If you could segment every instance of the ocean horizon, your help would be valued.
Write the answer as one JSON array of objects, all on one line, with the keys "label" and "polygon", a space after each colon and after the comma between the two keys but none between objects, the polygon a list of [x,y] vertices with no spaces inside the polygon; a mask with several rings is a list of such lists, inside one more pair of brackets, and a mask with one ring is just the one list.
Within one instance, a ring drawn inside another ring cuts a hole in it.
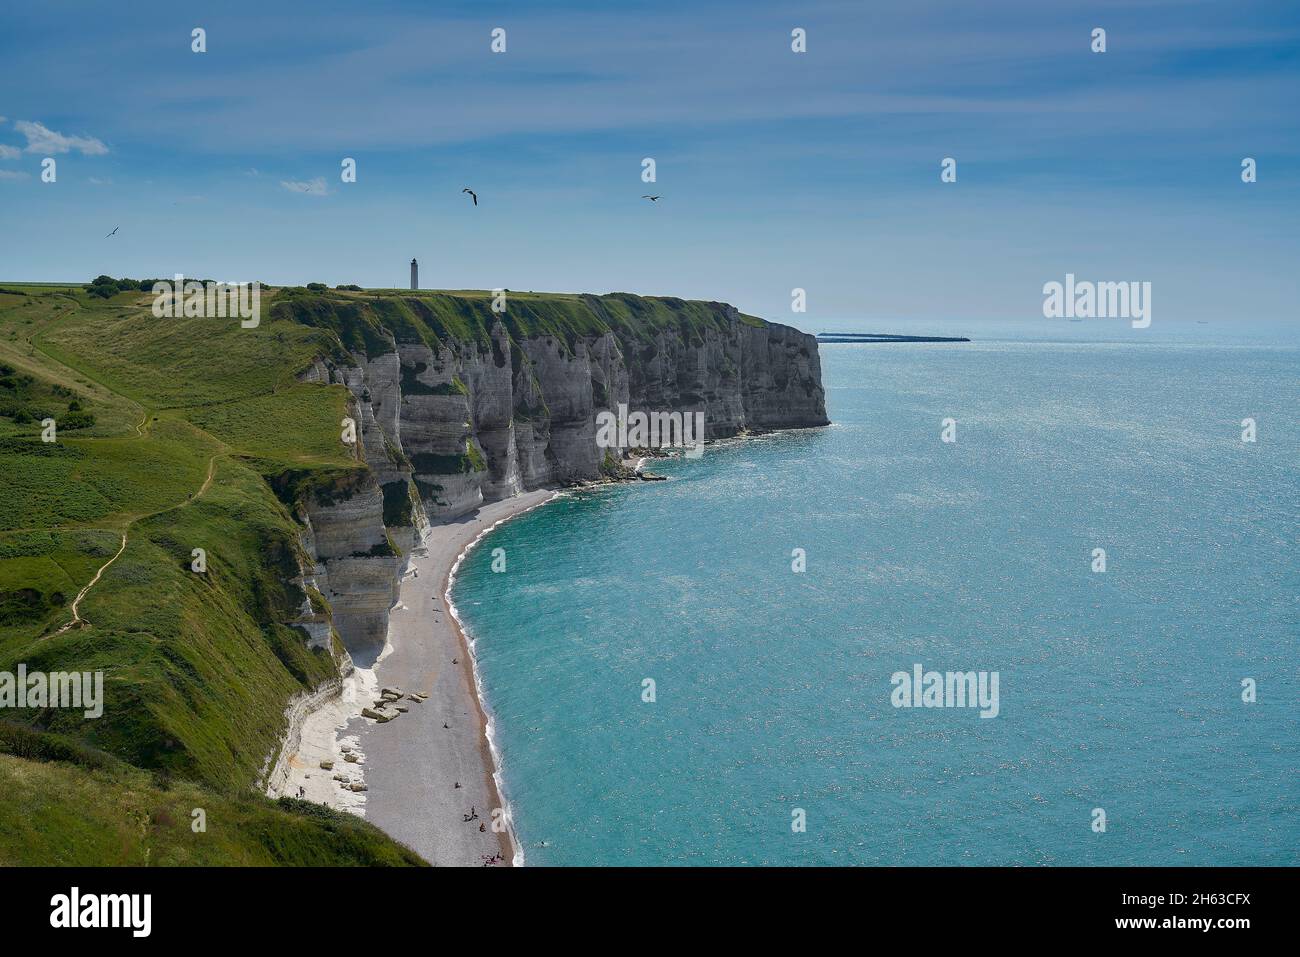
[{"label": "ocean horizon", "polygon": [[[775,3],[418,2],[189,4],[10,3],[0,15],[0,197],[9,230],[0,276],[0,858],[19,939],[78,929],[187,946],[196,938],[300,940],[327,900],[378,899],[454,879],[517,917],[554,908],[535,882],[555,883],[581,925],[629,929],[622,872],[677,885],[683,868],[738,869],[751,902],[788,901],[813,867],[901,927],[993,928],[1008,942],[1176,931],[1216,937],[1282,928],[1300,853],[1300,164],[1300,4],[1179,2]],[[387,906],[372,935],[429,946],[428,921]],[[361,934],[353,911],[332,922],[341,941]],[[515,881],[493,872],[518,866],[554,870]]]},{"label": "ocean horizon", "polygon": [[[647,467],[670,480],[570,492],[489,532],[461,563],[451,593],[475,652],[517,837],[527,864],[1292,865],[1298,844],[1296,671],[1290,650],[1297,628],[1297,408],[1300,340],[1284,323],[1159,323],[1140,331],[1119,322],[827,322],[813,330],[971,336],[962,344],[822,344],[820,351],[831,426],[711,443],[701,459],[651,459]],[[916,670],[996,675],[996,707],[898,707],[894,676]]]}]

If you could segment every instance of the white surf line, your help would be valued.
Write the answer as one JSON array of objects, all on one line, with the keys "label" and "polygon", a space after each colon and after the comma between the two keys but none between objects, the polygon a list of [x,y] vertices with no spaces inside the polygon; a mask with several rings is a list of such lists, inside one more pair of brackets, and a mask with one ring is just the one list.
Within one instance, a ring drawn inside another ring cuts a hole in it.
[{"label": "white surf line", "polygon": [[502,768],[502,756],[496,742],[495,719],[487,702],[475,647],[477,640],[468,632],[451,599],[451,592],[455,583],[456,573],[468,554],[478,546],[482,539],[499,526],[556,499],[562,493],[554,491],[547,498],[497,521],[477,534],[459,554],[448,573],[444,601],[470,652],[469,656],[475,691],[484,719],[484,731],[493,765],[492,778],[502,804],[503,817],[514,851],[512,867],[522,867],[525,863],[524,848],[514,827],[513,812],[505,789]]}]

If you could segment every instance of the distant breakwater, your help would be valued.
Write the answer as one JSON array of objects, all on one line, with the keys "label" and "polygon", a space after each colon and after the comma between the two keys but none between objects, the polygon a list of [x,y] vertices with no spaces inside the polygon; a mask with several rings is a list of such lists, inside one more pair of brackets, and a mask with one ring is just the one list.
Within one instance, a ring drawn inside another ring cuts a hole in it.
[{"label": "distant breakwater", "polygon": [[851,333],[821,333],[816,336],[817,343],[874,343],[921,342],[971,342],[967,337],[917,336],[885,334]]}]

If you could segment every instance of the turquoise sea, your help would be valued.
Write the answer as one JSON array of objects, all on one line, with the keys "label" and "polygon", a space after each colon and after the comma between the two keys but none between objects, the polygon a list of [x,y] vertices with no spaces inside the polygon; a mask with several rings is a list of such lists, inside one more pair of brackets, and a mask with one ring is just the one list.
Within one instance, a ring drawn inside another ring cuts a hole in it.
[{"label": "turquoise sea", "polygon": [[[971,344],[822,345],[831,427],[710,445],[702,459],[651,463],[673,479],[569,495],[499,527],[463,562],[452,596],[476,648],[518,835],[529,865],[616,864],[1182,865],[1295,864],[1300,843],[1300,480],[1300,331],[1294,326],[1159,323],[1132,332],[1117,322],[1057,323],[827,324],[826,329],[971,335]],[[890,676],[920,663],[926,670],[999,672],[999,715],[988,720],[972,708],[894,708]],[[956,419],[956,443],[940,442],[942,419]],[[491,572],[491,549],[506,549],[507,571]],[[1242,442],[1244,418],[1256,419],[1257,442]],[[1093,572],[1093,548],[1106,549],[1107,571]],[[791,571],[794,548],[806,550],[806,572]],[[1244,678],[1255,679],[1257,701],[1242,702]],[[654,679],[655,701],[643,702],[643,679]],[[1094,831],[1094,808],[1105,809],[1106,831]],[[796,808],[806,815],[806,831],[791,829]]]}]

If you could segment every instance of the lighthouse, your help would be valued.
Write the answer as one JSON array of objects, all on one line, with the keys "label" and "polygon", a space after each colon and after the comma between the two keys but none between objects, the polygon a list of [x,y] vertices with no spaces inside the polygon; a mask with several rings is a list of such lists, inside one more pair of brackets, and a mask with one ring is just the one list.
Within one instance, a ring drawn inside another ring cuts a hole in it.
[{"label": "lighthouse", "polygon": [[413,258],[410,265],[410,286],[411,290],[416,290],[419,288],[418,283],[418,264],[417,259]]}]

